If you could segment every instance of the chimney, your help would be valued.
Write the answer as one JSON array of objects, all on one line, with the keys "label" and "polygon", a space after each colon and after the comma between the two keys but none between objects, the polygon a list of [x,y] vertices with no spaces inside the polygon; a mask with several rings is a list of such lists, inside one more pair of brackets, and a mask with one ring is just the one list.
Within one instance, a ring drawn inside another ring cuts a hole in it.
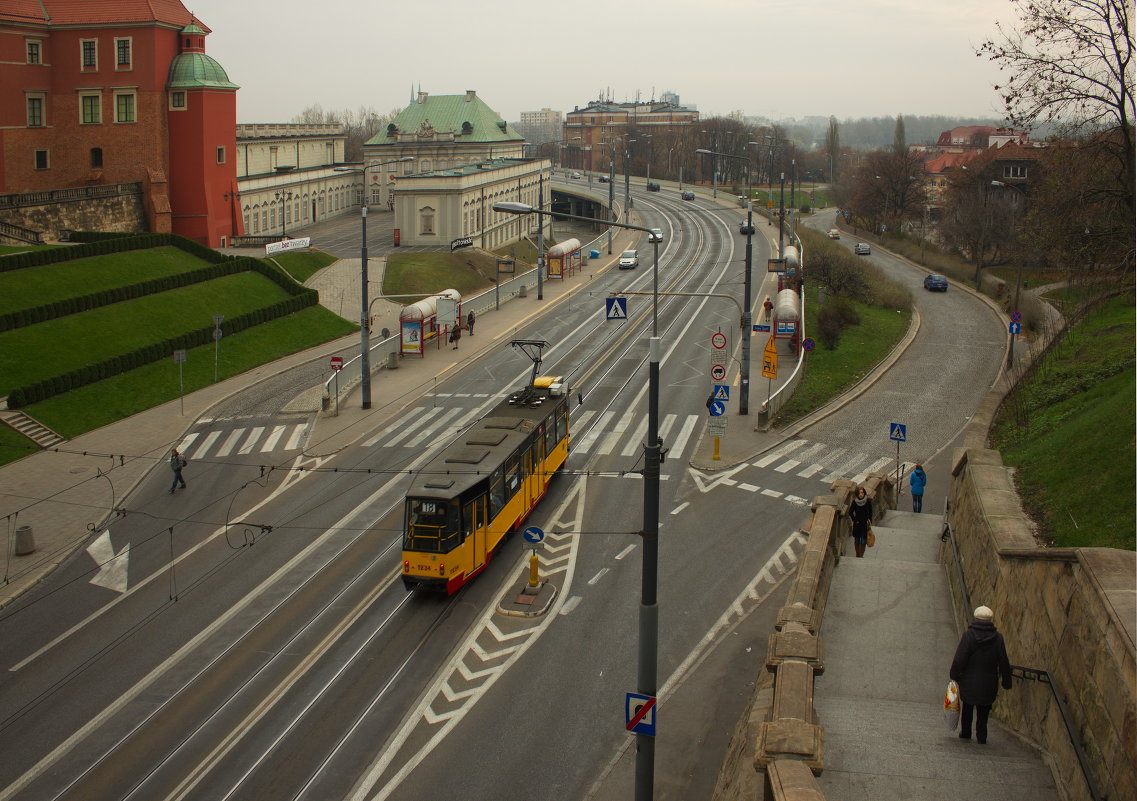
[{"label": "chimney", "polygon": [[476,94],[476,90],[466,90],[466,102],[472,102],[475,98]]},{"label": "chimney", "polygon": [[419,104],[424,104],[428,96],[428,93],[420,90],[418,93],[417,102]]}]

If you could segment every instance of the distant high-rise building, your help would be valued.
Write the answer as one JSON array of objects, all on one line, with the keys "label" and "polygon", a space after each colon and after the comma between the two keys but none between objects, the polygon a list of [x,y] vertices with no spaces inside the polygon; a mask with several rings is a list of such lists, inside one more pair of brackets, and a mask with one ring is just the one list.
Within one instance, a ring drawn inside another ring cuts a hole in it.
[{"label": "distant high-rise building", "polygon": [[544,108],[536,111],[522,111],[517,129],[529,142],[538,143],[559,139],[562,125],[562,111]]}]

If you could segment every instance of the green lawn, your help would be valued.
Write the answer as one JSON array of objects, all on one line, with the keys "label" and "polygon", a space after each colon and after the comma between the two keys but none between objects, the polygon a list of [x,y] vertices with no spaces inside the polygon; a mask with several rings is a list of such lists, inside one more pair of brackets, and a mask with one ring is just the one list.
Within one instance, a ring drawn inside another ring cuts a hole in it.
[{"label": "green lawn", "polygon": [[281,253],[275,256],[265,258],[264,261],[275,263],[296,281],[302,284],[314,274],[324,267],[336,261],[336,257],[318,250],[307,250]]},{"label": "green lawn", "polygon": [[[806,356],[805,372],[792,398],[775,416],[774,425],[782,427],[818,409],[863,378],[885,358],[906,333],[910,322],[911,312],[853,303],[861,319],[859,324],[843,331],[835,350],[829,351],[819,345]],[[816,287],[806,292],[806,321],[817,319]],[[792,369],[792,363],[779,364],[779,371]],[[762,390],[764,381],[755,380],[755,386]]]},{"label": "green lawn", "polygon": [[[48,399],[22,410],[67,438],[71,438],[179,397],[179,369],[172,357]],[[222,380],[283,356],[323,343],[358,330],[357,326],[333,314],[321,306],[315,306],[223,338],[218,349],[219,376]],[[183,367],[186,394],[214,382],[214,347],[213,343],[187,351],[187,360]]]},{"label": "green lawn", "polygon": [[32,441],[5,425],[0,425],[0,465],[7,464],[25,456],[38,451],[39,447]]},{"label": "green lawn", "polygon": [[[472,296],[492,286],[489,276],[493,276],[497,270],[496,259],[478,251],[461,250],[451,253],[424,252],[396,254],[388,257],[383,284],[383,295],[400,295],[425,296],[450,288],[455,289],[464,297]],[[407,304],[414,302],[414,297],[402,301]]]},{"label": "green lawn", "polygon": [[111,254],[9,271],[0,273],[0,314],[41,305],[68,298],[81,296],[108,289],[136,284],[144,281],[207,267],[208,263],[174,247],[163,247],[150,249]]},{"label": "green lawn", "polygon": [[220,314],[232,317],[267,306],[290,297],[282,288],[258,273],[246,272],[95,309],[29,326],[0,333],[0,394],[5,394],[13,388],[67,372],[192,330],[212,325],[211,315]]},{"label": "green lawn", "polygon": [[1137,473],[1135,454],[1137,376],[1134,340],[1137,329],[1132,295],[1130,291],[1092,312],[1050,356],[1036,374],[1006,401],[992,430],[992,444],[1001,450],[1006,465],[1016,467],[1016,483],[1029,514],[1039,526],[1042,537],[1057,546],[1135,548]]}]

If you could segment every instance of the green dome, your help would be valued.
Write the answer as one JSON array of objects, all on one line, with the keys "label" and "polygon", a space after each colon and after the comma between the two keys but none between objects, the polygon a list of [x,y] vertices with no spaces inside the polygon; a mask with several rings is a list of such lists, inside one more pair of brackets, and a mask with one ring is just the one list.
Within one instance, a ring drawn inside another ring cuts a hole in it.
[{"label": "green dome", "polygon": [[201,52],[184,52],[175,57],[171,63],[167,89],[208,87],[238,89],[238,86],[230,81],[224,69],[215,59]]}]

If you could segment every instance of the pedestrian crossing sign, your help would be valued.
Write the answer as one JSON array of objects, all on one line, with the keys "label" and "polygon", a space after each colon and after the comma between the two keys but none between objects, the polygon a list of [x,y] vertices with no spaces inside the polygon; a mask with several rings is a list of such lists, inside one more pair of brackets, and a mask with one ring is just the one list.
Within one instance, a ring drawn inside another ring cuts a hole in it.
[{"label": "pedestrian crossing sign", "polygon": [[627,299],[622,297],[610,297],[605,299],[606,311],[606,319],[611,320],[622,320],[627,319]]},{"label": "pedestrian crossing sign", "polygon": [[729,401],[730,389],[728,385],[715,385],[713,395],[714,400]]},{"label": "pedestrian crossing sign", "polygon": [[890,423],[890,440],[901,442],[906,442],[906,427],[904,424],[894,423]]}]

